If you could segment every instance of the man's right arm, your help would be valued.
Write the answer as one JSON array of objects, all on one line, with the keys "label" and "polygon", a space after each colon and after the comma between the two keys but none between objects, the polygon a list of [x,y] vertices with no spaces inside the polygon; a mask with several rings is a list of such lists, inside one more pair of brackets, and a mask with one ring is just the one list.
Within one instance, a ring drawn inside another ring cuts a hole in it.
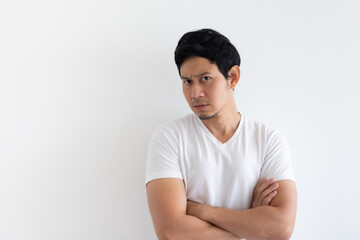
[{"label": "man's right arm", "polygon": [[150,181],[147,185],[147,195],[149,207],[157,237],[161,240],[165,240],[172,239],[170,240],[185,239],[190,240],[195,239],[199,240],[203,239],[210,240],[217,240],[215,239],[227,240],[240,239],[232,233],[226,231],[198,218],[186,214],[187,202],[185,188],[183,180],[175,178],[164,178]]}]

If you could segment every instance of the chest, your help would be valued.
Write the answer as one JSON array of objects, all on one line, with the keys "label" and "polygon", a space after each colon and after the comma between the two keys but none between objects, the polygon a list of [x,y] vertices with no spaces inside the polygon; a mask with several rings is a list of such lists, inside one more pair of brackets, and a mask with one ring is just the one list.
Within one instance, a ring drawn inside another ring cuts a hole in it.
[{"label": "chest", "polygon": [[239,181],[242,179],[247,179],[258,176],[260,174],[262,158],[261,153],[256,148],[248,149],[241,145],[235,143],[229,146],[216,146],[216,144],[199,145],[195,144],[186,147],[183,152],[183,161],[188,176],[196,176],[197,179],[204,178],[215,178],[219,180],[224,179],[231,179]]},{"label": "chest", "polygon": [[259,178],[261,170],[261,153],[255,148],[249,149],[238,142],[235,142],[230,145],[216,145],[216,143],[198,144],[188,144],[183,150],[183,156],[182,160],[185,173],[185,183],[187,187],[187,191],[188,199],[216,206],[221,206],[238,209],[247,208],[251,201],[252,192]]}]

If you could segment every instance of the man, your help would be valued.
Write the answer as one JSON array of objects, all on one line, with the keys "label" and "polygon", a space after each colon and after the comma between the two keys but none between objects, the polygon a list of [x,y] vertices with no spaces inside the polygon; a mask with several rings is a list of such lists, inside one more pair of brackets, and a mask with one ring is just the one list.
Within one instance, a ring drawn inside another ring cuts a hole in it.
[{"label": "man", "polygon": [[175,59],[183,85],[183,93],[191,109],[195,113],[184,117],[167,126],[162,126],[154,133],[148,151],[146,183],[148,202],[155,230],[159,239],[182,239],[186,240],[197,239],[289,239],[294,228],[296,212],[296,188],[290,162],[290,155],[286,141],[280,133],[258,122],[249,119],[237,111],[234,98],[233,91],[240,78],[240,56],[235,48],[226,37],[211,29],[204,29],[187,33],[179,40],[175,53]]}]

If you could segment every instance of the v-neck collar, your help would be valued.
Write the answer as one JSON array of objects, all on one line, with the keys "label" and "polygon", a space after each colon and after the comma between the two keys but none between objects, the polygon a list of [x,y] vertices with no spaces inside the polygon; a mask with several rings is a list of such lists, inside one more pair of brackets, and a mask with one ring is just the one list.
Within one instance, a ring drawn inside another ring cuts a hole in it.
[{"label": "v-neck collar", "polygon": [[224,143],[220,142],[211,132],[199,118],[199,117],[194,114],[194,116],[198,124],[202,130],[211,140],[217,144],[224,146],[229,144],[234,141],[240,133],[244,122],[245,117],[243,114],[239,113],[241,117],[240,119],[240,123],[239,123],[237,128],[235,132],[231,138],[227,141]]}]

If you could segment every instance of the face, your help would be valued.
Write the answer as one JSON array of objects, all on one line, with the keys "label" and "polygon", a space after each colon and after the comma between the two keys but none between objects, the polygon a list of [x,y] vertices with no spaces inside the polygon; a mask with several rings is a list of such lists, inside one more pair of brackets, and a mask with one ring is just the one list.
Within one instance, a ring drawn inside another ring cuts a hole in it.
[{"label": "face", "polygon": [[217,116],[226,110],[232,97],[232,89],[230,85],[230,80],[226,80],[225,78],[219,70],[216,64],[211,63],[208,59],[196,56],[185,60],[181,66],[180,71],[183,87],[183,93],[191,109],[200,119],[205,120],[213,118]]}]

